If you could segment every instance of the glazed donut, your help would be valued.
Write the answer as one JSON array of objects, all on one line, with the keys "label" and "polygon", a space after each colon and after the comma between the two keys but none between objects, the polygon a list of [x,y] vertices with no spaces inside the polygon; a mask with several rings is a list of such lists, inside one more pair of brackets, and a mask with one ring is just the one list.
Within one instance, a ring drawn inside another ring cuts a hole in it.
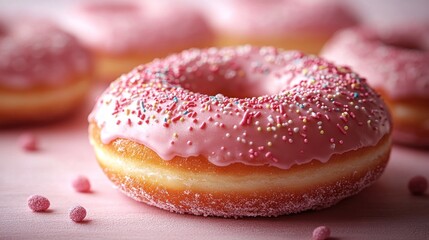
[{"label": "glazed donut", "polygon": [[7,125],[48,121],[59,118],[73,111],[84,99],[89,89],[92,70],[90,54],[80,45],[76,39],[47,20],[39,19],[32,17],[17,20],[9,17],[1,17],[0,22],[0,60],[0,126]]},{"label": "glazed donut", "polygon": [[209,20],[218,36],[217,43],[218,46],[229,46],[246,44],[250,44],[258,46],[273,46],[285,49],[295,49],[310,53],[317,54],[329,38],[339,29],[355,25],[357,21],[353,14],[346,8],[338,2],[334,1],[313,1],[291,0],[270,0],[266,1],[254,0],[232,0],[230,1],[217,1],[215,5],[208,5],[206,12]]},{"label": "glazed donut", "polygon": [[361,28],[354,28],[341,31],[332,38],[323,49],[322,56],[339,64],[349,65],[360,74],[367,79],[368,83],[381,94],[391,110],[394,124],[393,138],[396,142],[425,147],[429,147],[429,32],[429,28],[415,26],[418,30],[412,27],[381,31]]},{"label": "glazed donut", "polygon": [[156,58],[160,57],[192,47],[210,47],[213,40],[213,34],[206,21],[201,14],[194,10],[182,7],[166,6],[157,1],[135,2],[109,2],[86,2],[76,7],[75,11],[68,15],[64,22],[65,26],[81,40],[94,53],[96,64],[96,76],[103,80],[112,81],[122,74],[143,63],[149,62]]},{"label": "glazed donut", "polygon": [[315,56],[308,56],[296,51],[283,51],[268,47],[260,48],[247,46],[232,48],[200,50],[194,49],[140,66],[117,80],[102,94],[89,118],[90,139],[100,165],[109,178],[126,194],[136,200],[174,212],[208,216],[238,217],[251,216],[275,216],[328,207],[368,186],[380,176],[388,160],[390,151],[390,117],[383,102],[364,81],[346,68],[338,67]]}]

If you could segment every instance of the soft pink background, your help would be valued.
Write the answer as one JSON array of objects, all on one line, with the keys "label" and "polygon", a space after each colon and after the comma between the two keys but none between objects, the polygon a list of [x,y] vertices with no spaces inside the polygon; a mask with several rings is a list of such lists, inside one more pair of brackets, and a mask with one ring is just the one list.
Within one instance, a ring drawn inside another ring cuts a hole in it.
[{"label": "soft pink background", "polygon": [[[385,173],[378,182],[358,195],[346,200],[331,208],[325,210],[275,218],[228,219],[200,217],[174,214],[138,203],[126,197],[114,189],[97,165],[93,152],[88,142],[86,117],[90,110],[94,100],[103,87],[99,86],[94,90],[86,107],[78,110],[75,116],[62,122],[29,128],[0,129],[0,239],[248,239],[310,239],[312,230],[319,225],[326,225],[331,228],[334,239],[429,239],[429,196],[416,197],[409,194],[407,187],[408,180],[413,176],[419,174],[429,178],[429,151],[398,146],[394,146],[391,159]],[[381,25],[393,25],[398,22],[427,18],[428,1],[421,0],[415,1],[377,1],[363,0],[361,1],[348,1],[368,22]],[[0,10],[8,12],[25,9],[55,16],[65,10],[69,1],[16,1],[8,1],[0,0]],[[45,213],[33,213],[26,205],[27,197],[32,194],[43,194],[51,200],[50,212]],[[17,142],[19,135],[28,131],[34,132],[40,138],[40,151],[32,153],[22,151]],[[76,193],[71,187],[71,181],[78,173],[90,177],[94,192],[88,194]],[[81,224],[74,223],[68,217],[68,209],[77,204],[84,206],[88,210],[87,221]]]}]

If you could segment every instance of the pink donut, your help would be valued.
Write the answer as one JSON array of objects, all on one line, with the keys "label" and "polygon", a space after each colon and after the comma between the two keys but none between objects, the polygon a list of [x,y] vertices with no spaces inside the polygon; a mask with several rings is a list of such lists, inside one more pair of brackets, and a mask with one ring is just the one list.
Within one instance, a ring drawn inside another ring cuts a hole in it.
[{"label": "pink donut", "polygon": [[378,31],[361,28],[356,28],[344,30],[335,35],[327,44],[322,51],[322,56],[339,64],[349,65],[368,80],[368,83],[380,93],[388,104],[392,112],[394,124],[394,139],[398,142],[429,147],[429,31],[429,27],[416,27],[400,28],[393,30]]},{"label": "pink donut", "polygon": [[111,180],[131,198],[175,212],[232,217],[245,216],[272,216],[328,207],[348,196],[355,194],[379,177],[387,161],[390,150],[390,117],[383,102],[373,90],[357,75],[346,68],[336,66],[315,56],[307,56],[299,52],[244,46],[235,48],[191,50],[140,66],[111,84],[100,98],[90,117],[90,138],[100,164]]},{"label": "pink donut", "polygon": [[209,5],[208,14],[211,23],[219,36],[218,45],[225,46],[244,44],[250,44],[262,46],[273,46],[285,49],[295,49],[311,53],[318,53],[326,41],[331,37],[333,33],[339,29],[354,25],[358,22],[351,12],[343,5],[337,1],[313,1],[291,0],[269,0],[265,1],[255,0],[232,0],[230,1],[219,1],[213,6]]},{"label": "pink donut", "polygon": [[96,73],[98,77],[112,81],[121,74],[143,63],[149,62],[158,57],[163,57],[171,53],[194,47],[207,47],[211,45],[213,35],[204,18],[197,11],[187,8],[168,5],[156,1],[136,2],[111,2],[94,2],[84,3],[77,7],[67,20],[66,25],[75,35],[79,37],[86,46],[91,49],[96,57],[97,66]]},{"label": "pink donut", "polygon": [[60,117],[72,111],[84,98],[89,88],[92,69],[90,55],[79,43],[76,39],[47,20],[37,19],[30,17],[19,19],[14,19],[3,16],[0,20],[0,125],[24,122],[45,121]]}]

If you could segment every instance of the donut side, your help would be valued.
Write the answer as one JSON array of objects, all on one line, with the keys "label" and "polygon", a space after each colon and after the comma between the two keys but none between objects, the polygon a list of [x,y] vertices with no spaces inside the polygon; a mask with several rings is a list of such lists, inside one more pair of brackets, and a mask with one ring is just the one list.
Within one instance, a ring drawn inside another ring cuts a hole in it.
[{"label": "donut side", "polygon": [[380,93],[391,111],[392,117],[394,124],[393,137],[395,141],[402,144],[411,145],[419,147],[424,147],[429,146],[429,98],[417,97],[419,96],[414,97],[395,99],[390,98],[389,95],[384,93],[382,89],[377,89]]},{"label": "donut side", "polygon": [[165,57],[172,53],[181,51],[188,48],[190,46],[197,48],[203,48],[212,45],[212,40],[202,40],[198,43],[194,43],[190,42],[185,44],[181,44],[177,43],[169,47],[168,49],[160,50],[154,53],[148,52],[141,54],[136,54],[137,49],[132,49],[128,52],[121,54],[117,55],[113,55],[109,52],[98,50],[93,50],[93,54],[95,61],[94,71],[94,75],[98,77],[101,80],[111,81],[116,78],[120,76],[125,72],[129,72],[134,68],[142,64],[149,63],[155,59]]},{"label": "donut side", "polygon": [[71,82],[58,86],[45,86],[35,87],[23,90],[15,90],[0,87],[0,126],[6,126],[27,123],[35,123],[48,121],[61,118],[73,112],[75,108],[83,102],[89,90],[91,83],[90,76],[83,76],[77,78]]},{"label": "donut side", "polygon": [[344,64],[351,67],[367,79],[369,85],[379,93],[388,106],[392,115],[394,125],[393,132],[393,138],[395,142],[420,147],[429,147],[429,72],[427,66],[429,58],[428,52],[422,43],[429,40],[424,36],[428,29],[414,30],[415,26],[404,31],[403,29],[389,30],[387,36],[378,30],[363,28],[353,28],[340,31],[328,42],[322,51],[321,56],[338,64]]},{"label": "donut side", "polygon": [[259,216],[275,216],[300,212],[308,210],[322,209],[333,205],[345,198],[354,195],[375,181],[382,173],[388,161],[390,152],[390,135],[385,135],[375,146],[367,147],[341,154],[333,155],[327,164],[314,160],[307,164],[296,165],[287,170],[268,166],[250,166],[238,163],[223,167],[215,166],[203,157],[176,157],[168,161],[161,159],[155,152],[141,144],[125,139],[117,139],[108,144],[103,144],[100,139],[100,130],[95,123],[91,123],[89,128],[90,134],[90,140],[94,147],[99,164],[110,180],[123,192],[135,200],[173,212],[209,216],[234,217]]},{"label": "donut side", "polygon": [[278,37],[264,37],[260,39],[256,38],[252,38],[240,36],[236,36],[229,34],[223,33],[225,34],[220,34],[217,38],[216,45],[225,47],[228,46],[236,46],[245,44],[249,44],[255,46],[275,46],[282,49],[287,50],[297,49],[306,53],[311,54],[317,54],[327,41],[330,39],[331,35],[327,34],[320,33],[304,34],[299,35],[297,34],[291,34],[290,36]]}]

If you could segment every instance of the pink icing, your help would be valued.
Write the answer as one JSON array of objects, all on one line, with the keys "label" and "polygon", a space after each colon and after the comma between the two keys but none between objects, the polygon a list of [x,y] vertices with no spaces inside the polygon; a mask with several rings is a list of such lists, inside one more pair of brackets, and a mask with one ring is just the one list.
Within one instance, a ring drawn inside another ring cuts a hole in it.
[{"label": "pink icing", "polygon": [[418,97],[429,98],[429,28],[417,30],[411,27],[407,29],[398,29],[394,31],[375,32],[368,29],[359,28],[347,29],[336,34],[327,44],[322,51],[322,56],[339,64],[343,64],[348,65],[363,76],[367,78],[369,84],[375,88],[381,89],[393,99],[397,99],[411,97]]},{"label": "pink icing", "polygon": [[209,18],[215,29],[230,34],[235,35],[259,37],[274,37],[299,34],[305,34],[312,36],[316,34],[331,35],[338,29],[354,25],[358,22],[349,10],[336,1],[313,1],[291,0],[271,0],[265,1],[253,0],[249,1],[239,0],[232,1],[223,1],[209,9]]},{"label": "pink icing", "polygon": [[[215,165],[223,166],[238,162],[248,165],[270,165],[285,169],[293,165],[307,163],[314,159],[325,162],[334,154],[377,144],[381,138],[390,132],[391,125],[389,115],[383,102],[375,92],[357,75],[346,68],[336,66],[320,58],[293,51],[282,51],[272,48],[256,48],[248,46],[233,48],[199,50],[193,49],[138,67],[128,74],[113,82],[100,98],[89,118],[101,128],[101,138],[104,144],[118,138],[130,139],[146,145],[166,160],[179,156],[185,157],[202,155]],[[236,97],[223,96],[222,93],[235,93]]]},{"label": "pink icing", "polygon": [[151,54],[168,51],[176,46],[187,48],[203,43],[211,41],[213,35],[205,20],[197,11],[181,7],[168,5],[153,1],[147,1],[145,2],[98,2],[86,3],[81,6],[75,11],[73,16],[67,20],[66,25],[73,32],[88,46],[99,51],[117,55],[124,54]]},{"label": "pink icing", "polygon": [[67,81],[73,80],[69,77],[84,74],[88,74],[91,68],[90,56],[86,50],[80,45],[76,39],[46,20],[30,18],[19,19],[5,18],[0,18],[0,86],[22,89],[43,85],[51,86],[63,84]]}]

